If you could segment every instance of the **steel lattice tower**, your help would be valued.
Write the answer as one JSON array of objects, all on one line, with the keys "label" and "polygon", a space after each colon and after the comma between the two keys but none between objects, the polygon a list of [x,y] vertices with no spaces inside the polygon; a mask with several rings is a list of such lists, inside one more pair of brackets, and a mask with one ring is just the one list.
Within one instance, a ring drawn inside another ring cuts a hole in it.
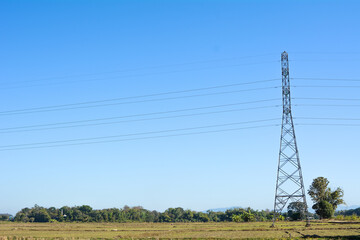
[{"label": "steel lattice tower", "polygon": [[281,55],[282,79],[282,93],[283,109],[279,156],[276,187],[274,207],[274,213],[273,226],[274,226],[277,215],[281,213],[288,202],[298,202],[304,205],[303,214],[305,214],[307,221],[307,225],[309,225],[308,215],[305,192],[303,181],[301,168],[298,150],[296,140],[291,108],[290,83],[288,53],[284,51]]}]

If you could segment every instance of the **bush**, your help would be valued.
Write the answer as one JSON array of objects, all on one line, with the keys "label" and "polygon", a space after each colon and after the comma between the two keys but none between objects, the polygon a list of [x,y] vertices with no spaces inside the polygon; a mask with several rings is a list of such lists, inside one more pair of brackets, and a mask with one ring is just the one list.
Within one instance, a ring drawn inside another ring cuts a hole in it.
[{"label": "bush", "polygon": [[342,215],[339,215],[334,218],[337,220],[343,220],[346,218]]},{"label": "bush", "polygon": [[256,220],[255,215],[250,212],[250,209],[249,212],[245,212],[242,214],[241,215],[241,219],[242,217],[243,221],[248,222],[254,222]]},{"label": "bush", "polygon": [[316,213],[323,218],[327,219],[332,217],[334,213],[334,210],[332,204],[327,201],[324,201],[324,200],[319,203],[317,208]]},{"label": "bush", "polygon": [[45,209],[42,209],[34,213],[34,221],[37,222],[49,222],[51,219],[50,215],[49,215]]},{"label": "bush", "polygon": [[360,220],[360,218],[355,214],[354,214],[350,216],[345,216],[345,220],[350,221],[355,221]]},{"label": "bush", "polygon": [[242,222],[242,217],[239,215],[234,215],[236,214],[232,215],[232,217],[231,217],[233,222]]}]

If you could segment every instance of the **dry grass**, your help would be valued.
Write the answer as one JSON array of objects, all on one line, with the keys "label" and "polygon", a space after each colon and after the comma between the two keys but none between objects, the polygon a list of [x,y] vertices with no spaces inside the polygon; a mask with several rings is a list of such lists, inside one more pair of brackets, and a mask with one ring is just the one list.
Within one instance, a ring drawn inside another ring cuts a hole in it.
[{"label": "dry grass", "polygon": [[291,239],[305,238],[312,239],[360,239],[360,222],[337,222],[312,222],[311,227],[305,228],[304,222],[283,222],[277,223],[276,228],[270,228],[271,223],[267,222],[245,223],[0,223],[0,240],[39,239]]}]

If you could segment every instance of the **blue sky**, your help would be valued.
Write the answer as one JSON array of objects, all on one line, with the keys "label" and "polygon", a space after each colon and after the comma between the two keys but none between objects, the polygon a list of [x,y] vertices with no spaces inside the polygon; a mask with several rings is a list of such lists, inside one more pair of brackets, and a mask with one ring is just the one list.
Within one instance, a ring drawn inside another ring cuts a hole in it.
[{"label": "blue sky", "polygon": [[[35,205],[62,207],[88,204],[96,208],[104,208],[140,205],[148,209],[161,210],[179,206],[196,210],[230,206],[240,206],[264,209],[273,207],[280,134],[281,112],[281,82],[280,55],[285,49],[289,54],[295,127],[306,189],[317,176],[327,177],[333,187],[343,187],[348,205],[358,205],[360,195],[358,170],[360,166],[358,154],[358,138],[360,127],[348,124],[359,124],[360,114],[357,100],[325,100],[329,98],[344,99],[359,99],[360,82],[343,79],[360,80],[360,34],[358,30],[360,4],[356,1],[71,1],[35,1],[0,1],[1,56],[0,87],[1,110],[0,115],[1,130],[0,150],[7,149],[7,145],[22,145],[18,148],[40,146],[27,144],[68,140],[103,137],[191,128],[192,130],[137,135],[104,139],[117,141],[103,143],[0,151],[1,161],[1,187],[0,212],[15,213],[22,208]],[[54,128],[62,122],[84,121],[70,128]],[[88,107],[68,109],[34,109],[59,105]],[[86,120],[113,118],[95,122],[104,124],[84,126]],[[334,123],[343,125],[312,125],[319,123]],[[194,134],[202,131],[218,131],[212,133]],[[23,128],[23,126],[46,125],[40,127]],[[10,112],[18,109],[32,109],[24,111]],[[164,95],[143,96],[168,92]],[[183,136],[162,137],[170,134]],[[302,117],[327,119],[300,119]],[[331,121],[327,118],[343,118]],[[300,98],[323,98],[314,100]],[[189,92],[170,93],[185,90]],[[88,104],[69,105],[84,102]],[[145,139],[132,138],[157,137]]]}]

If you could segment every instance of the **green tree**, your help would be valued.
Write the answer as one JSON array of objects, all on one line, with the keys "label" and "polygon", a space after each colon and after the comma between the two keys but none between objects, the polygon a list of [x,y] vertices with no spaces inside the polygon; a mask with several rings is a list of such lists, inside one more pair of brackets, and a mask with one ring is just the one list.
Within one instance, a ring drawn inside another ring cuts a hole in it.
[{"label": "green tree", "polygon": [[8,221],[9,219],[10,215],[4,214],[0,214],[0,221]]},{"label": "green tree", "polygon": [[241,208],[231,208],[233,209],[228,209],[225,211],[226,221],[232,221],[232,216],[234,215],[238,215],[240,216],[245,210]]},{"label": "green tree", "polygon": [[241,216],[239,215],[237,215],[233,214],[232,217],[231,216],[233,222],[242,222],[243,220]]},{"label": "green tree", "polygon": [[327,201],[323,200],[318,204],[316,212],[320,217],[325,219],[333,217],[334,211],[332,204]]},{"label": "green tree", "polygon": [[182,216],[184,220],[184,221],[189,222],[193,221],[194,213],[190,210],[185,210]]},{"label": "green tree", "polygon": [[160,222],[172,222],[173,221],[171,217],[165,212],[161,214],[160,217]]},{"label": "green tree", "polygon": [[344,193],[342,189],[338,187],[334,192],[328,187],[329,183],[328,179],[323,177],[319,177],[314,179],[308,191],[308,193],[314,203],[312,207],[321,218],[331,218],[338,205],[345,203],[343,198]]},{"label": "green tree", "polygon": [[208,214],[200,212],[196,212],[195,214],[194,212],[194,218],[196,221],[203,222],[209,222],[210,220],[209,216],[208,215]]},{"label": "green tree", "polygon": [[241,219],[242,217],[243,221],[248,222],[254,222],[256,219],[254,214],[250,212],[252,211],[249,208],[248,212],[244,211],[241,215]]},{"label": "green tree", "polygon": [[34,222],[49,222],[51,218],[48,212],[44,209],[40,209],[35,211],[34,212],[32,215],[33,219],[34,217]]},{"label": "green tree", "polygon": [[288,215],[291,219],[292,220],[297,220],[304,219],[305,217],[305,211],[306,207],[305,203],[301,202],[291,202],[288,206]]},{"label": "green tree", "polygon": [[88,214],[87,215],[91,214],[92,210],[93,210],[92,207],[91,207],[87,205],[83,205],[77,208],[84,214]]}]

